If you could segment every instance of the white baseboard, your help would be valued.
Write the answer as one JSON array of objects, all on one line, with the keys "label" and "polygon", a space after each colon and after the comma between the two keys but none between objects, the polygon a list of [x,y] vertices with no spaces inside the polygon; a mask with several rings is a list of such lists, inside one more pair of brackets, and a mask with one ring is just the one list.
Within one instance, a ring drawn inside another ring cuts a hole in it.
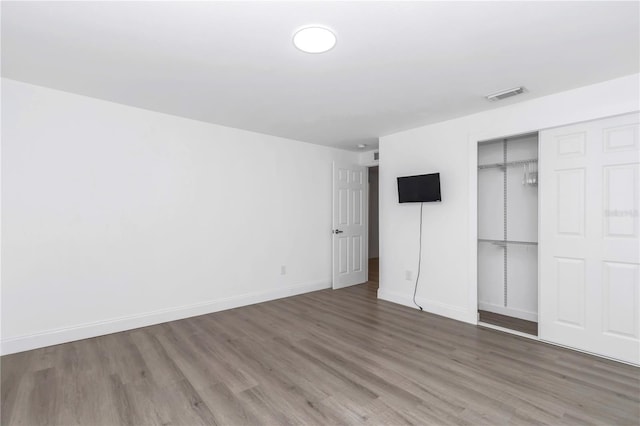
[{"label": "white baseboard", "polygon": [[[416,300],[418,304],[422,307],[424,311],[449,318],[471,324],[476,325],[477,323],[477,312],[472,312],[460,307],[432,301],[417,297]],[[413,302],[413,298],[402,294],[387,291],[380,289],[378,291],[378,298],[384,300],[413,308],[418,309]]]},{"label": "white baseboard", "polygon": [[520,310],[502,306],[479,301],[478,304],[478,309],[499,314],[521,319],[529,321],[538,322],[538,317],[537,313]]},{"label": "white baseboard", "polygon": [[331,288],[331,283],[326,281],[319,281],[291,287],[236,296],[184,306],[175,307],[96,322],[82,324],[70,327],[53,329],[34,334],[2,339],[1,344],[0,354],[5,355],[39,348],[128,330],[220,311],[314,291]]}]

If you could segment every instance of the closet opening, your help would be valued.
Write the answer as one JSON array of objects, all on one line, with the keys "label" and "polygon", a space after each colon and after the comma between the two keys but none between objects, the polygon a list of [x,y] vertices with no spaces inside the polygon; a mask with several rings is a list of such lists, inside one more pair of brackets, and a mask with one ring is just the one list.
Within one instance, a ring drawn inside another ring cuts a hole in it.
[{"label": "closet opening", "polygon": [[534,336],[538,334],[538,133],[523,135],[478,143],[478,190],[477,194],[478,222],[477,260],[478,270],[478,312],[479,324],[502,328]]}]

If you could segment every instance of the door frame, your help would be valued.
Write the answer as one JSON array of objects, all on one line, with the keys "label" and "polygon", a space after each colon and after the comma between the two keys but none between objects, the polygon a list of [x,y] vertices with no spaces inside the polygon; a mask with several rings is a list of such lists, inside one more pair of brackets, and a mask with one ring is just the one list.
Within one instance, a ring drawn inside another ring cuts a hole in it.
[{"label": "door frame", "polygon": [[[368,268],[369,258],[369,249],[370,237],[369,233],[370,215],[371,212],[369,203],[371,194],[370,182],[367,180],[367,228],[366,232],[367,236],[367,281],[369,278],[369,272]],[[378,260],[380,253],[380,238],[379,213],[380,209],[379,196],[379,186],[380,188],[379,179],[379,164],[377,161],[372,164],[363,164],[367,169],[367,179],[369,178],[369,173],[371,168],[376,167],[378,168]]]},{"label": "door frame", "polygon": [[[367,245],[366,246],[367,253],[366,254],[366,265],[367,283],[369,280],[369,237],[370,239],[369,230],[370,213],[369,204],[370,191],[369,172],[370,168],[374,167],[378,167],[378,174],[380,171],[380,160],[370,160],[359,162],[359,165],[366,167],[367,171],[367,188],[366,192],[367,198],[367,203],[366,207],[367,211],[366,217],[367,225],[365,232]],[[378,259],[380,254],[380,236],[379,217],[380,205],[378,201]],[[379,148],[360,154],[372,153],[372,158],[374,153],[379,153]],[[380,272],[380,264],[378,264],[378,275]],[[379,181],[378,182],[378,191],[379,189]],[[362,159],[362,155],[360,156]]]},{"label": "door frame", "polygon": [[[365,207],[366,211],[365,218],[366,222],[365,233],[365,238],[366,242],[365,247],[366,252],[365,259],[365,269],[367,280],[369,280],[369,231],[370,211],[369,207],[370,187],[368,172],[371,167],[378,167],[378,172],[380,164],[379,160],[372,160],[370,161],[366,161],[354,163],[367,169],[367,178],[366,199]],[[334,289],[333,282],[333,237],[334,239],[333,231],[335,228],[333,221],[334,198],[333,193],[334,188],[333,177],[333,169],[336,163],[335,160],[332,164],[332,188],[331,195],[332,199],[331,204],[332,208],[331,213],[331,264],[330,268],[331,280],[331,288]],[[379,152],[379,148],[371,151],[372,152]],[[378,244],[378,249],[380,249],[380,241]],[[378,211],[380,210],[380,206],[378,204]]]}]

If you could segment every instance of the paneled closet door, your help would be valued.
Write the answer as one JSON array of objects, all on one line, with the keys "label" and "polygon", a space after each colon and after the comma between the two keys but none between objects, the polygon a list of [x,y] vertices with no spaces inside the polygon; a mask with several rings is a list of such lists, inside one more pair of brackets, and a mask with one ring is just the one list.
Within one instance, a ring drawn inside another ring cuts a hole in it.
[{"label": "paneled closet door", "polygon": [[640,365],[640,241],[639,237],[640,185],[639,165],[640,161],[639,133],[640,114],[635,113],[540,132],[540,238],[539,243],[540,265],[540,310],[539,333],[541,339]]}]

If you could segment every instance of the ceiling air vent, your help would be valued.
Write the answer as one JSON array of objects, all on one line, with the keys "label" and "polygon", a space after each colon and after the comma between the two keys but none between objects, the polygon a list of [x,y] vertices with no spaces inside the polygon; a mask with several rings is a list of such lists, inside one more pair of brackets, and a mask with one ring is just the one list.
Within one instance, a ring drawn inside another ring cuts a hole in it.
[{"label": "ceiling air vent", "polygon": [[486,99],[493,102],[524,93],[526,90],[523,86],[517,87],[487,95]]}]

